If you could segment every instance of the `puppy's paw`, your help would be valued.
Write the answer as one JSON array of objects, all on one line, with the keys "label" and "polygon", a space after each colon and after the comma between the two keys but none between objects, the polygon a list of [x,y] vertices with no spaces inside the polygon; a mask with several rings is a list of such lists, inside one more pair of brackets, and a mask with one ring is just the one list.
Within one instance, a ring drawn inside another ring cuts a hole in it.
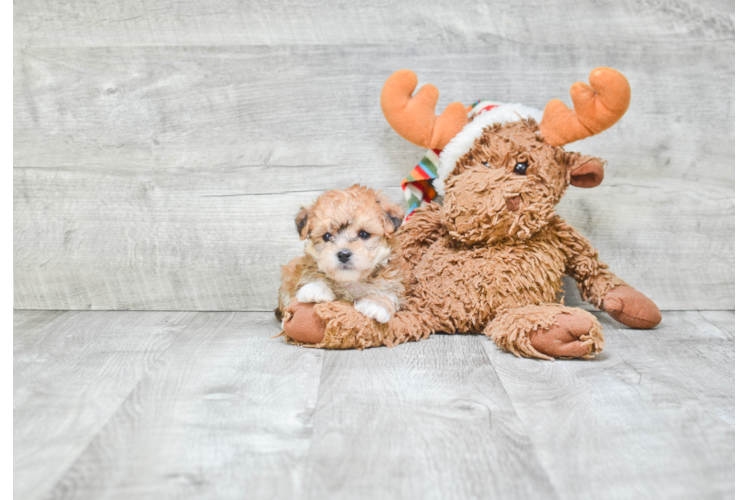
[{"label": "puppy's paw", "polygon": [[356,301],[354,305],[355,309],[364,315],[380,323],[386,323],[390,320],[391,316],[387,309],[371,300],[364,298]]},{"label": "puppy's paw", "polygon": [[317,303],[334,301],[334,294],[330,288],[322,281],[318,281],[304,285],[297,293],[296,296],[297,301],[305,303]]}]

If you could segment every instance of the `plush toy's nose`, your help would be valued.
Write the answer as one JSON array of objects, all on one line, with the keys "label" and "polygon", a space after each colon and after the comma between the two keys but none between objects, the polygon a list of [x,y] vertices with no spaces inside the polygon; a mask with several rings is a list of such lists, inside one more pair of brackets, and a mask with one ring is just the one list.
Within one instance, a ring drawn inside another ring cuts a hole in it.
[{"label": "plush toy's nose", "polygon": [[347,263],[350,258],[352,254],[351,250],[345,249],[340,251],[339,251],[337,255],[338,258],[341,263]]},{"label": "plush toy's nose", "polygon": [[514,212],[518,210],[520,206],[521,198],[518,196],[514,196],[506,199],[506,206],[509,211]]}]

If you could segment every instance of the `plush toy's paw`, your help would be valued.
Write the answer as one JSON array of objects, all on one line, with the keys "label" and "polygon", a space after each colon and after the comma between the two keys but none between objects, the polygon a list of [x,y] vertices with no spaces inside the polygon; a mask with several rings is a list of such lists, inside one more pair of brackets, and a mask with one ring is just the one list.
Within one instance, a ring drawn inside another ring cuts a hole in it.
[{"label": "plush toy's paw", "polygon": [[630,327],[638,329],[647,329],[652,328],[658,325],[662,318],[659,308],[647,297],[633,288],[628,286],[618,286],[609,291],[605,296],[603,306],[605,311],[612,317],[619,322]]},{"label": "plush toy's paw", "polygon": [[574,358],[587,356],[592,354],[593,346],[591,342],[579,338],[589,334],[593,326],[591,321],[580,310],[571,314],[564,313],[556,315],[556,323],[546,330],[538,329],[530,331],[530,340],[533,347],[538,351],[551,357]]},{"label": "plush toy's paw", "polygon": [[327,284],[321,281],[318,281],[306,284],[296,293],[296,298],[299,302],[306,303],[312,303],[331,302],[335,299],[334,294]]},{"label": "plush toy's paw", "polygon": [[289,337],[297,342],[315,344],[323,341],[326,326],[324,321],[319,317],[314,308],[314,304],[293,301],[286,310],[283,325],[284,333]]},{"label": "plush toy's paw", "polygon": [[381,323],[387,323],[391,318],[391,314],[382,306],[368,299],[363,298],[355,302],[354,307],[358,311],[369,318]]}]

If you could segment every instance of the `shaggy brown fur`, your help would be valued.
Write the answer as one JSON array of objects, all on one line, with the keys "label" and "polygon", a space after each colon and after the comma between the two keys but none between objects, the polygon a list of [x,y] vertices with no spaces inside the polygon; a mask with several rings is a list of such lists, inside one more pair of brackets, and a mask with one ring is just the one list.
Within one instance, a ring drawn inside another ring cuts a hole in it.
[{"label": "shaggy brown fur", "polygon": [[[399,233],[403,255],[412,272],[413,286],[402,309],[385,325],[362,316],[347,302],[329,302],[313,307],[326,326],[315,346],[329,348],[361,348],[419,340],[435,332],[484,332],[499,346],[514,354],[547,359],[551,357],[591,357],[602,350],[604,343],[600,324],[590,313],[558,304],[562,278],[566,273],[575,279],[584,299],[603,309],[608,295],[616,291],[616,319],[634,327],[653,327],[661,318],[655,305],[608,270],[588,241],[553,211],[570,183],[584,187],[596,186],[602,179],[602,160],[565,151],[544,141],[532,119],[487,128],[468,154],[462,157],[447,180],[443,207],[432,204],[417,209]],[[514,171],[518,163],[529,164],[524,176]],[[293,336],[294,324],[285,323],[286,333]]]},{"label": "shaggy brown fur", "polygon": [[357,309],[367,316],[385,323],[398,311],[406,293],[410,278],[410,269],[400,254],[398,241],[393,235],[404,217],[402,208],[393,204],[380,192],[357,185],[347,189],[326,192],[310,208],[302,208],[296,218],[296,225],[301,239],[306,240],[305,255],[295,259],[281,269],[282,283],[279,293],[278,316],[288,318],[287,310],[293,300],[316,303],[341,300],[355,303]]}]

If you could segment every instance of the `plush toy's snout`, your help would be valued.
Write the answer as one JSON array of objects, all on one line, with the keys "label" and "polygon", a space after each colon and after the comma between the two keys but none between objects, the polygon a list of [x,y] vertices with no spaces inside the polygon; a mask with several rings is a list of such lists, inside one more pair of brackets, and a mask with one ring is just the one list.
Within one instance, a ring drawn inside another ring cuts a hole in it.
[{"label": "plush toy's snout", "polygon": [[520,196],[512,196],[507,198],[506,197],[505,204],[506,202],[506,207],[510,212],[514,212],[518,210],[520,206],[521,200]]}]

